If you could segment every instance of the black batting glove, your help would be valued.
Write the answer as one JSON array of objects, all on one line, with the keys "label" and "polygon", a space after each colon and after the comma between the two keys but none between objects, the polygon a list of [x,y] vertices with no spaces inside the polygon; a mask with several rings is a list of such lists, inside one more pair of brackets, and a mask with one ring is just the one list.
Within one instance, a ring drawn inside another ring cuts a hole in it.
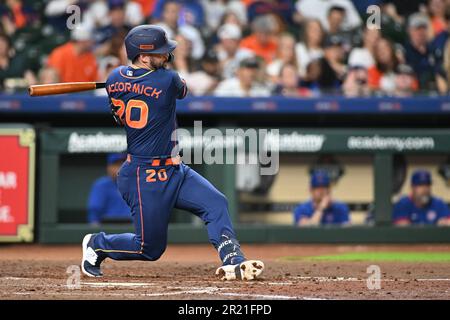
[{"label": "black batting glove", "polygon": [[119,107],[112,104],[110,104],[111,113],[116,123],[121,126],[124,126],[125,122],[124,118],[122,117],[124,116],[123,114],[121,118],[117,113],[117,112],[119,109]]}]

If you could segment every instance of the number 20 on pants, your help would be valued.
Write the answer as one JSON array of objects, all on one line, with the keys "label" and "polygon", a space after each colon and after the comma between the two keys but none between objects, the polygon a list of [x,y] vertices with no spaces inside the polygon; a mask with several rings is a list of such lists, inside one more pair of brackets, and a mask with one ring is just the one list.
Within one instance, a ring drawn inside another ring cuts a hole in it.
[{"label": "number 20 on pants", "polygon": [[160,170],[152,169],[147,169],[146,172],[147,176],[146,178],[146,182],[150,182],[150,183],[158,181],[164,182],[168,180],[166,169],[158,169]]}]

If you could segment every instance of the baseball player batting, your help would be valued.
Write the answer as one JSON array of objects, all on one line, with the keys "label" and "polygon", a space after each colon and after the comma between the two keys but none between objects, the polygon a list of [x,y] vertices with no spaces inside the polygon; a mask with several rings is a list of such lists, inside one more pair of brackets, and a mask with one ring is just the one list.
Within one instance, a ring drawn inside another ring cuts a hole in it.
[{"label": "baseball player batting", "polygon": [[102,232],[95,234],[87,234],[82,241],[83,254],[81,266],[84,274],[91,277],[102,277],[101,264],[107,257],[116,260],[139,260],[154,261],[159,259],[166,249],[169,218],[173,207],[190,211],[203,220],[207,228],[209,239],[218,252],[223,265],[216,270],[216,275],[223,280],[253,280],[261,274],[264,268],[263,262],[258,260],[247,260],[241,250],[230,219],[226,197],[209,182],[188,166],[182,163],[179,156],[173,157],[172,149],[177,148],[177,143],[172,141],[172,133],[177,128],[176,113],[176,99],[183,99],[188,91],[186,83],[175,71],[166,69],[165,65],[174,58],[172,53],[178,43],[167,39],[164,29],[151,25],[142,25],[132,29],[125,38],[126,53],[132,65],[118,67],[110,74],[106,82],[106,87],[113,116],[118,124],[124,126],[126,131],[128,156],[118,174],[117,182],[120,193],[131,209],[134,225],[135,233],[109,234]]}]

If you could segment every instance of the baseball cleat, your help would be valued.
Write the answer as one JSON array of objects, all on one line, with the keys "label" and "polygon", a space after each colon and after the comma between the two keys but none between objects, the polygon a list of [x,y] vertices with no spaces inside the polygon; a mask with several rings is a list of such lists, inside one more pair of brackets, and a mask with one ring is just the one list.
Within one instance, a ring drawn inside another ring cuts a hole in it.
[{"label": "baseball cleat", "polygon": [[90,277],[102,277],[103,273],[101,272],[100,265],[101,261],[98,256],[93,247],[94,234],[87,234],[83,239],[82,244],[83,256],[81,264],[82,273]]},{"label": "baseball cleat", "polygon": [[264,262],[257,260],[247,260],[239,264],[233,265],[226,265],[218,268],[215,274],[222,280],[253,280],[260,276],[264,269]]}]

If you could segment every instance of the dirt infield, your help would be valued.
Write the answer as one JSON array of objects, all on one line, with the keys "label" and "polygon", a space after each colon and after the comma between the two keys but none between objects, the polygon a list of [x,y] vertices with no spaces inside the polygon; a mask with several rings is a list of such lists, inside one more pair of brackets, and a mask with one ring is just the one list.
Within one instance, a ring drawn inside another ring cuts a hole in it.
[{"label": "dirt infield", "polygon": [[[287,245],[243,245],[246,256],[261,258],[266,264],[266,271],[260,280],[252,282],[224,282],[216,280],[214,273],[217,266],[217,257],[212,247],[205,245],[171,245],[161,260],[156,262],[119,262],[108,260],[103,263],[104,278],[91,278],[81,277],[80,289],[69,289],[66,284],[70,274],[66,273],[68,266],[79,264],[81,248],[77,246],[7,245],[2,245],[0,249],[0,300],[5,299],[450,299],[450,262],[393,262],[347,261],[343,262],[302,260],[288,261],[281,259],[287,256],[312,256],[353,252],[392,251],[413,252],[450,252],[450,245],[365,246]],[[381,290],[371,290],[367,289],[367,267],[372,264],[379,265],[382,273]]]}]

